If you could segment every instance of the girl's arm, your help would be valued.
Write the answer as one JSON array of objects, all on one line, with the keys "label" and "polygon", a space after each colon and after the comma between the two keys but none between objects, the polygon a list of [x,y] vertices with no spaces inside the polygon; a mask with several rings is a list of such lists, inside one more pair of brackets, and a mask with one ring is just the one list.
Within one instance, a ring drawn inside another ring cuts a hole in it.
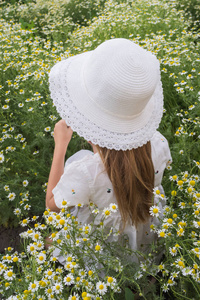
[{"label": "girl's arm", "polygon": [[52,164],[49,176],[47,189],[46,198],[46,207],[53,211],[59,212],[60,210],[56,205],[54,200],[54,196],[52,192],[52,191],[55,187],[59,181],[64,171],[64,168],[65,156],[68,145],[71,139],[72,135],[73,132],[71,128],[67,126],[65,121],[64,120],[60,120],[60,121],[56,123],[54,130],[54,137],[55,145],[53,157]]}]

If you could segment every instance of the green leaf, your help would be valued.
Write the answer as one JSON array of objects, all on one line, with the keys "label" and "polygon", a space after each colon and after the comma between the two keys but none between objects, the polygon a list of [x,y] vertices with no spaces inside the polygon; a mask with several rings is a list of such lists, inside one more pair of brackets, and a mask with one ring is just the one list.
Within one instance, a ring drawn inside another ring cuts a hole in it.
[{"label": "green leaf", "polygon": [[135,298],[135,296],[129,288],[125,288],[125,300],[134,300]]}]

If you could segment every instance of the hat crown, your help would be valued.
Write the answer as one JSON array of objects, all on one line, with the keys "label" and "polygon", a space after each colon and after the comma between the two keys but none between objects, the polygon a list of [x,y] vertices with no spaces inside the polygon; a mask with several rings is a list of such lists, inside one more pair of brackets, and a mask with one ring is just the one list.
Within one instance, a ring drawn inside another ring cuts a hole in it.
[{"label": "hat crown", "polygon": [[139,46],[128,40],[120,38],[104,42],[93,51],[92,54],[83,66],[83,81],[89,97],[100,109],[107,112],[108,114],[121,116],[122,118],[133,117],[141,113],[154,93],[157,84],[159,79],[159,62],[153,54],[145,50]]},{"label": "hat crown", "polygon": [[109,149],[122,150],[126,150],[140,147],[150,140],[158,127],[162,117],[163,111],[163,93],[160,70],[159,69],[159,62],[154,55],[135,44],[132,41],[124,39],[113,39],[103,43],[94,50],[86,52],[70,57],[59,62],[51,69],[49,79],[51,95],[57,110],[61,116],[71,128],[81,136],[95,144]]}]

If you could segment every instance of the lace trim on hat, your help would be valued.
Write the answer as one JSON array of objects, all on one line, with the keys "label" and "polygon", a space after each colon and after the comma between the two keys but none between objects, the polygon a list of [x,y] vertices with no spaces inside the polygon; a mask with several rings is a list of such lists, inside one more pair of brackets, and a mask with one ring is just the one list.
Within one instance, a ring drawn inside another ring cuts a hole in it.
[{"label": "lace trim on hat", "polygon": [[[124,134],[112,132],[101,128],[94,123],[89,120],[86,116],[81,113],[73,103],[70,97],[68,89],[67,78],[67,70],[70,64],[73,59],[70,58],[71,61],[61,67],[63,69],[64,67],[64,72],[60,72],[60,68],[57,64],[55,70],[54,66],[51,70],[49,80],[50,87],[51,97],[59,115],[66,121],[67,125],[71,126],[72,130],[77,132],[80,136],[85,138],[86,140],[98,145],[101,147],[105,147],[109,149],[122,150],[130,150],[134,148],[137,148],[147,143],[152,137],[158,127],[162,117],[163,111],[163,92],[161,79],[160,77],[159,83],[154,93],[155,97],[155,103],[154,110],[150,119],[146,125],[139,130],[135,131],[131,133]],[[66,74],[64,78],[62,74]]]}]

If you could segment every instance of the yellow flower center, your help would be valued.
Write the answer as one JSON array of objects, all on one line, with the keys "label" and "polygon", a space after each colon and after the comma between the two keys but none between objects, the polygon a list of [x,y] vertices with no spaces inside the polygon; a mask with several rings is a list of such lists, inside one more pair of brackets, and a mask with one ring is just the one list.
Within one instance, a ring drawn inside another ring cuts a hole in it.
[{"label": "yellow flower center", "polygon": [[176,196],[177,193],[174,189],[171,193],[172,196]]},{"label": "yellow flower center", "polygon": [[180,180],[176,183],[180,186],[184,185],[183,184],[183,181],[181,180]]},{"label": "yellow flower center", "polygon": [[160,236],[163,237],[165,236],[165,233],[164,232],[160,232]]},{"label": "yellow flower center", "polygon": [[62,219],[59,221],[60,225],[64,225],[65,224],[65,220],[63,219]]},{"label": "yellow flower center", "polygon": [[154,214],[157,214],[158,212],[158,208],[154,208],[153,211]]},{"label": "yellow flower center", "polygon": [[10,271],[8,273],[7,271],[7,276],[10,277],[12,277],[13,273],[14,272]]}]

